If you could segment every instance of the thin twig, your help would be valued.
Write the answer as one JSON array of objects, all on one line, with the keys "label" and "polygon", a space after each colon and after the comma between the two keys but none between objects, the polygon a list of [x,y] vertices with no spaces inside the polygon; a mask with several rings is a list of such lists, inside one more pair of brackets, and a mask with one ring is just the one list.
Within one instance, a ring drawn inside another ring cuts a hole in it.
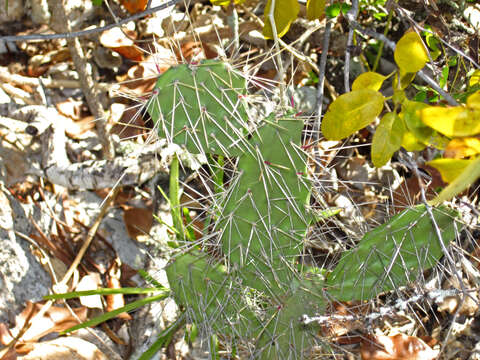
[{"label": "thin twig", "polygon": [[316,121],[314,127],[314,136],[317,136],[318,141],[318,132],[320,128],[322,113],[322,109],[324,93],[325,72],[329,46],[331,30],[331,21],[326,22],[322,47],[322,52],[319,64],[318,71],[318,83],[316,105]]},{"label": "thin twig", "polygon": [[74,272],[76,270],[94,237],[107,211],[110,207],[117,195],[121,187],[117,187],[112,189],[104,201],[96,220],[89,230],[85,241],[80,249],[77,254],[77,255],[59,284],[64,285],[67,283]]},{"label": "thin twig", "polygon": [[[98,136],[102,145],[104,156],[108,159],[113,159],[114,155],[114,147],[107,128],[107,123],[105,113],[100,100],[100,97],[91,74],[87,70],[88,68],[84,53],[78,38],[68,38],[67,42],[76,70],[79,76],[81,87],[86,99],[89,109],[96,120],[95,124]],[[64,0],[48,0],[52,15],[52,27],[57,28],[62,31],[70,32],[70,26],[68,17],[65,11]]]},{"label": "thin twig", "polygon": [[[353,40],[354,27],[350,27],[347,41],[345,57],[344,76],[344,82],[345,92],[350,92],[350,66],[351,48]],[[348,12],[346,16],[350,24],[355,22],[358,15],[358,6],[359,8],[358,0],[352,0],[352,7]]]},{"label": "thin twig", "polygon": [[[0,67],[0,80],[4,83],[13,83],[22,85],[26,85],[34,87],[43,86],[47,88],[76,88],[80,87],[80,82],[77,80],[53,79],[51,78],[38,78],[23,76],[18,74],[14,74],[10,73],[6,67]],[[111,90],[119,87],[118,84],[98,83],[96,85],[99,90],[106,91]]]},{"label": "thin twig", "polygon": [[30,35],[6,36],[0,36],[0,41],[25,41],[25,42],[37,40],[69,39],[87,36],[100,33],[115,27],[126,24],[130,22],[144,17],[174,5],[178,3],[181,0],[171,0],[163,4],[133,15],[114,23],[104,26],[86,30],[53,34],[34,34]]},{"label": "thin twig", "polygon": [[274,13],[276,4],[276,0],[271,0],[268,18],[270,22],[274,43],[274,47],[276,51],[276,57],[278,69],[277,77],[279,78],[280,104],[281,108],[285,108],[285,88],[283,82],[283,77],[285,73],[279,42],[279,39],[277,31],[274,17]]},{"label": "thin twig", "polygon": [[[357,31],[365,35],[372,37],[385,43],[386,46],[393,51],[395,50],[396,46],[395,42],[394,42],[389,39],[383,34],[378,33],[370,29],[362,28],[356,21],[352,21],[348,23]],[[418,76],[441,95],[450,105],[455,106],[459,105],[457,101],[453,97],[440,87],[437,83],[421,70],[417,74]],[[347,64],[344,65],[347,66]]]}]

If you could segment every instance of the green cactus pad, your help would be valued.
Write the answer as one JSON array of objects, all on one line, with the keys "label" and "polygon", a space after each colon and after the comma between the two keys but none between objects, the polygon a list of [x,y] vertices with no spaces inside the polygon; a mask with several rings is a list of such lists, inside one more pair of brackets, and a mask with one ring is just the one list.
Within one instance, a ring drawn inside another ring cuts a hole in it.
[{"label": "green cactus pad", "polygon": [[319,330],[317,325],[304,326],[300,321],[302,315],[314,316],[323,313],[325,306],[324,298],[317,290],[321,288],[321,284],[313,279],[305,279],[300,283],[296,279],[292,282],[297,285],[291,291],[277,298],[279,302],[275,308],[270,310],[267,315],[264,327],[261,332],[256,344],[256,358],[263,360],[290,359],[299,359],[308,358],[307,353],[315,344],[315,338]]},{"label": "green cactus pad", "polygon": [[304,121],[288,116],[278,119],[270,116],[254,134],[250,140],[254,150],[241,156],[238,163],[238,177],[226,196],[226,200],[222,207],[222,217],[216,222],[216,230],[221,231],[220,240],[228,265],[241,269],[241,273],[247,285],[268,293],[279,289],[283,292],[287,290],[293,276],[292,266],[303,250],[303,239],[309,222],[306,218],[306,208],[308,204],[310,185],[305,176],[306,156],[300,148],[300,138]]},{"label": "green cactus pad", "polygon": [[[380,293],[398,288],[416,280],[421,271],[433,267],[443,255],[442,247],[424,205],[420,205],[413,208],[407,209],[395,216],[388,222],[376,228],[364,236],[356,248],[345,252],[334,270],[327,278],[328,293],[337,300],[343,301],[372,299]],[[444,206],[432,209],[435,220],[442,232],[443,241],[446,245],[455,238],[455,219],[459,214],[455,211]]]},{"label": "green cactus pad", "polygon": [[237,156],[245,151],[248,144],[245,139],[248,129],[248,118],[243,99],[246,93],[246,80],[232,69],[231,65],[214,60],[205,60],[198,64],[185,64],[172,67],[159,77],[147,106],[147,110],[152,118],[160,137],[165,138],[174,143],[183,145],[192,153],[206,153],[219,154],[227,156]]},{"label": "green cactus pad", "polygon": [[[204,254],[198,251],[193,251],[180,256],[166,268],[166,271],[170,286],[173,291],[177,303],[184,306],[192,321],[202,328],[208,327],[215,332],[223,334],[238,334],[243,337],[259,331],[260,323],[251,309],[246,305],[244,296],[236,290],[235,278],[227,273],[225,266],[218,264],[213,265],[209,264]],[[233,291],[231,286],[235,286]]]}]

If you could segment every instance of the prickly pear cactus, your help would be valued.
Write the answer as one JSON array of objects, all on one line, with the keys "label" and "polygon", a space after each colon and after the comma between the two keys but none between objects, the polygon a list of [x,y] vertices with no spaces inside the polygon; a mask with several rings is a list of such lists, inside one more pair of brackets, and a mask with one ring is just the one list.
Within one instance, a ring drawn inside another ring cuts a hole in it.
[{"label": "prickly pear cactus", "polygon": [[245,284],[262,291],[287,291],[294,275],[292,268],[303,250],[303,241],[309,222],[306,209],[311,187],[306,178],[306,157],[300,146],[300,138],[304,122],[288,115],[277,119],[271,116],[255,131],[250,140],[253,150],[243,154],[239,157],[237,182],[229,190],[222,208],[223,215],[216,223],[216,230],[220,232],[220,243],[230,266],[241,268]]},{"label": "prickly pear cactus", "polygon": [[[376,228],[364,236],[356,248],[345,252],[334,270],[327,278],[328,293],[337,299],[343,301],[372,299],[380,293],[398,288],[416,280],[421,271],[433,267],[443,255],[442,246],[436,234],[431,220],[424,205],[420,205],[413,208],[407,209],[394,217],[388,222]],[[442,232],[442,239],[445,246],[455,238],[455,223],[454,219],[458,216],[457,212],[444,206],[432,209],[435,221]]]},{"label": "prickly pear cactus", "polygon": [[244,152],[246,143],[244,138],[248,131],[247,115],[243,98],[246,93],[246,80],[241,76],[227,63],[211,60],[206,60],[196,64],[184,64],[171,68],[159,77],[152,95],[147,106],[148,111],[154,120],[158,132],[170,141],[178,144],[182,144],[192,153],[202,153],[221,154],[227,156],[236,156]]},{"label": "prickly pear cactus", "polygon": [[[159,78],[148,108],[160,136],[186,147],[190,152],[215,154],[237,158],[235,173],[223,192],[218,194],[209,222],[213,224],[205,235],[219,244],[213,257],[199,247],[176,257],[166,270],[176,301],[184,306],[191,320],[206,334],[222,333],[224,343],[236,344],[238,340],[255,344],[248,357],[263,359],[303,358],[304,351],[313,345],[318,329],[301,326],[300,316],[321,314],[325,305],[324,291],[337,300],[371,299],[381,292],[394,289],[416,279],[422,270],[433,266],[442,255],[442,248],[435,236],[431,221],[423,207],[408,209],[366,235],[360,242],[357,249],[346,252],[325,282],[311,274],[306,274],[300,260],[303,250],[303,240],[310,222],[308,210],[311,185],[306,174],[307,157],[301,146],[303,122],[290,113],[280,116],[271,115],[262,121],[249,123],[243,98],[247,91],[245,80],[226,63],[208,60],[195,65],[181,65],[170,69]],[[454,238],[454,220],[456,213],[446,208],[434,209],[435,220],[443,230],[443,239],[446,244]]]}]

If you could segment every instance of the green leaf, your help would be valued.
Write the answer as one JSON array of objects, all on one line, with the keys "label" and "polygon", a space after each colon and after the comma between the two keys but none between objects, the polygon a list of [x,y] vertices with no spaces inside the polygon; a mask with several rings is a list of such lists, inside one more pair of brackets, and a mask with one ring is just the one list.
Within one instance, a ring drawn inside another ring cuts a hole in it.
[{"label": "green leaf", "polygon": [[473,160],[457,159],[445,158],[436,159],[428,162],[426,164],[438,170],[440,172],[443,182],[450,183],[456,179],[465,169],[468,165],[472,163]]},{"label": "green leaf", "polygon": [[480,177],[480,157],[478,157],[468,165],[459,176],[458,176],[434,199],[429,202],[432,205],[436,205],[440,204],[444,201],[452,199],[453,197],[467,189],[470,186]]},{"label": "green leaf", "polygon": [[402,73],[415,73],[423,68],[429,59],[427,51],[420,36],[415,32],[410,32],[405,34],[398,42],[394,54],[394,59]]},{"label": "green leaf", "polygon": [[53,294],[45,296],[44,297],[45,300],[51,300],[68,299],[77,298],[82,296],[101,295],[124,294],[148,294],[160,291],[169,291],[165,288],[161,286],[160,287],[150,288],[130,288],[130,287],[114,289],[108,288],[104,288],[93,290],[78,291],[61,294]]},{"label": "green leaf", "polygon": [[93,5],[97,6],[101,6],[103,2],[103,0],[92,0]]},{"label": "green leaf", "polygon": [[325,15],[325,4],[326,0],[307,0],[306,9],[307,15],[307,19],[309,20],[322,19]]},{"label": "green leaf", "polygon": [[[286,34],[289,29],[292,22],[296,19],[300,9],[300,6],[297,0],[275,0],[275,6],[273,14],[277,35],[279,38]],[[264,23],[263,34],[266,39],[273,39],[274,37],[272,27],[269,16],[272,0],[268,0],[267,4],[264,11]]]},{"label": "green leaf", "polygon": [[[364,300],[375,298],[380,293],[396,289],[416,280],[420,273],[426,269],[433,267],[443,255],[442,248],[424,204],[405,210],[386,223],[367,233],[358,244],[357,248],[346,251],[333,271],[327,278],[327,292],[339,301]],[[432,209],[435,221],[442,232],[442,238],[445,245],[455,239],[455,219],[459,214],[455,211],[444,206]]]},{"label": "green leaf", "polygon": [[94,318],[81,324],[74,326],[66,330],[61,332],[62,335],[71,332],[84,328],[88,327],[92,327],[113,318],[122,313],[131,311],[148,304],[153,302],[157,302],[162,300],[169,296],[169,292],[164,292],[164,293],[139,300],[133,302],[128,304],[127,305],[104,314]]},{"label": "green leaf", "polygon": [[325,11],[328,18],[333,18],[337,17],[340,13],[345,14],[350,10],[351,6],[347,4],[343,3],[336,2],[326,8]]},{"label": "green leaf", "polygon": [[379,92],[369,89],[361,89],[344,94],[338,97],[330,106],[322,122],[321,128],[324,136],[330,140],[340,140],[351,135],[374,121],[376,117],[380,114],[383,108],[384,97]]},{"label": "green leaf", "polygon": [[152,359],[155,354],[163,348],[168,346],[171,342],[175,334],[179,329],[181,327],[185,324],[185,312],[182,312],[175,322],[171,324],[160,334],[155,342],[142,354],[138,360],[148,360]]},{"label": "green leaf", "polygon": [[386,164],[393,155],[400,147],[402,143],[403,135],[405,131],[405,127],[402,119],[397,114],[392,112],[393,113],[388,113],[381,119],[380,123],[377,127],[372,141],[371,152],[372,161],[375,167],[379,168]]},{"label": "green leaf", "polygon": [[383,83],[388,77],[382,75],[375,72],[365,72],[358,76],[354,81],[352,85],[352,90],[370,89],[372,90],[379,91]]}]

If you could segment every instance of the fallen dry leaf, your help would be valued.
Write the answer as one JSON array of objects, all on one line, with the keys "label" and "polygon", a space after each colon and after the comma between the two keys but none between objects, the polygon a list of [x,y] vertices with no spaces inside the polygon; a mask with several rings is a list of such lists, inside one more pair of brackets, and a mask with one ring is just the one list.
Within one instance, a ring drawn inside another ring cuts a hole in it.
[{"label": "fallen dry leaf", "polygon": [[[117,258],[109,269],[107,273],[107,287],[113,289],[118,289],[122,287],[120,282],[121,274],[121,261]],[[105,309],[109,312],[120,308],[126,305],[125,304],[123,294],[113,294],[106,296],[107,308]],[[118,315],[116,317],[126,320],[130,320],[133,318],[127,313],[125,312]]]},{"label": "fallen dry leaf", "polygon": [[[97,273],[92,273],[82,277],[82,278],[79,282],[76,287],[76,291],[96,290],[100,287],[101,283],[100,275]],[[78,297],[82,305],[89,308],[94,308],[103,309],[103,307],[100,295],[93,295],[89,296],[84,296]]]},{"label": "fallen dry leaf", "polygon": [[153,224],[153,214],[151,210],[143,208],[125,208],[123,216],[124,221],[127,231],[129,235],[132,239],[137,239],[138,236],[148,235]]},{"label": "fallen dry leaf", "polygon": [[148,2],[147,0],[120,0],[120,2],[123,6],[130,14],[134,14],[145,10]]},{"label": "fallen dry leaf", "polygon": [[22,360],[66,360],[64,359],[73,360],[105,360],[107,359],[106,355],[99,350],[95,345],[82,339],[74,337],[62,337],[53,340],[34,344],[31,344],[32,349],[28,354],[22,357]]},{"label": "fallen dry leaf", "polygon": [[120,28],[115,27],[102,33],[99,39],[100,43],[105,47],[117,52],[127,59],[135,61],[141,61],[143,57],[143,51],[137,47],[132,39],[135,39],[136,37],[134,32],[126,29],[122,31]]},{"label": "fallen dry leaf", "polygon": [[87,318],[87,307],[72,308],[76,316],[74,316],[66,307],[52,306],[39,317],[35,316],[43,309],[44,302],[33,303],[28,301],[25,308],[16,318],[15,328],[9,329],[5,323],[0,323],[0,344],[7,345],[17,337],[19,338],[15,346],[16,352],[32,350],[28,347],[23,346],[25,343],[34,342],[46,335],[55,332],[60,332],[68,329],[73,326],[85,321]]},{"label": "fallen dry leaf", "polygon": [[361,355],[363,360],[432,360],[437,358],[438,351],[431,349],[424,341],[419,338],[402,334],[398,334],[393,336],[375,335],[377,336],[371,335],[362,341],[361,346]]}]

